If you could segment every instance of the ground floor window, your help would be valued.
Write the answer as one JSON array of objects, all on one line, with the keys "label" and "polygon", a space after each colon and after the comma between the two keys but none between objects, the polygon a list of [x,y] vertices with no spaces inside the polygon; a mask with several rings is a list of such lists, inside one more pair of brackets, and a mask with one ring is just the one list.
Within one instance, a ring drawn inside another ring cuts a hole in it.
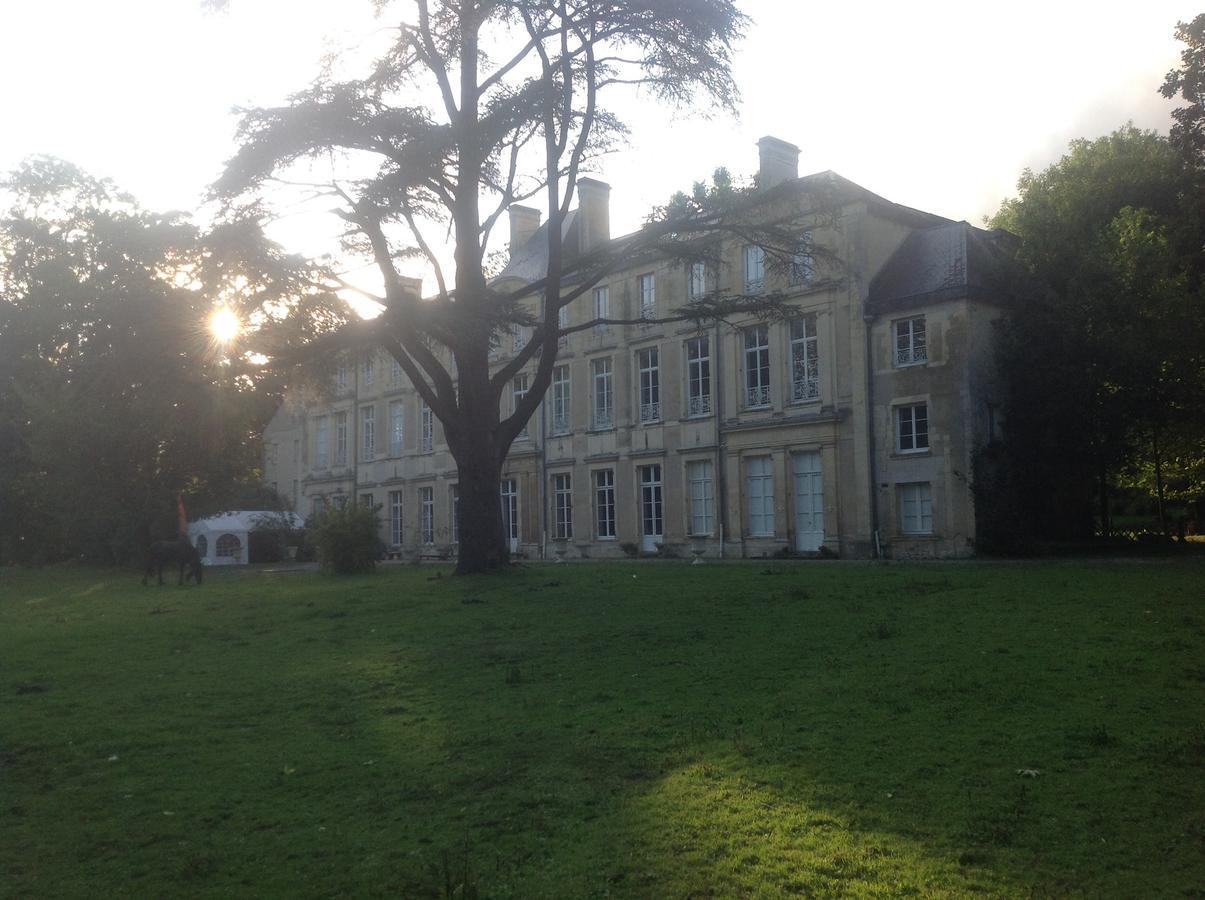
[{"label": "ground floor window", "polygon": [[434,492],[432,487],[424,487],[419,489],[420,509],[421,516],[420,520],[421,540],[424,545],[433,545],[435,541],[434,524]]},{"label": "ground floor window", "polygon": [[687,463],[687,477],[690,494],[690,534],[698,536],[710,535],[713,531],[714,515],[714,492],[711,461],[703,460]]},{"label": "ground floor window", "polygon": [[755,457],[748,460],[746,464],[748,516],[748,528],[750,536],[774,536],[774,508],[772,462],[771,457]]},{"label": "ground floor window", "polygon": [[572,523],[572,497],[571,474],[565,473],[553,475],[554,527],[554,538],[559,540],[572,538],[573,534]]},{"label": "ground floor window", "polygon": [[931,492],[931,483],[912,483],[898,485],[898,494],[900,517],[900,531],[905,534],[930,534],[933,530]]},{"label": "ground floor window", "polygon": [[595,504],[596,518],[596,533],[598,538],[614,538],[616,534],[615,513],[615,495],[614,472],[613,468],[594,471]]},{"label": "ground floor window", "polygon": [[400,546],[403,542],[402,491],[390,491],[389,495],[390,541],[393,546]]}]

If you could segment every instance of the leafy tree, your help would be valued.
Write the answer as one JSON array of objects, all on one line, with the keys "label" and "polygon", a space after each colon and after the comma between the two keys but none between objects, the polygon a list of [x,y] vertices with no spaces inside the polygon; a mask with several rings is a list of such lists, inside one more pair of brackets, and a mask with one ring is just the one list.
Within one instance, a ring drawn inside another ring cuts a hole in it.
[{"label": "leafy tree", "polygon": [[[501,464],[550,384],[558,349],[558,310],[637,254],[656,248],[672,253],[700,250],[688,236],[710,234],[741,217],[718,220],[714,204],[686,202],[636,235],[575,257],[561,244],[562,226],[574,202],[579,177],[594,159],[622,141],[625,125],[604,102],[632,86],[674,106],[732,107],[737,94],[730,74],[730,48],[747,21],[731,0],[497,0],[470,2],[414,0],[387,47],[359,79],[322,78],[283,107],[245,111],[240,130],[242,145],[214,190],[233,209],[243,197],[259,198],[285,178],[300,179],[336,205],[347,226],[345,248],[370,257],[382,277],[381,314],[317,349],[358,342],[383,347],[395,358],[442,423],[459,471],[459,572],[486,571],[505,563],[508,549],[498,503]],[[487,243],[496,224],[513,203],[542,201],[545,208],[547,275],[523,289],[504,293],[490,285]],[[535,339],[502,367],[491,366],[490,349],[499,331],[517,322],[535,327]],[[500,416],[500,396],[515,374],[535,359],[536,367],[528,394],[511,416]],[[401,264],[416,257],[430,267],[438,288],[433,298],[420,301],[401,274]],[[735,307],[714,301],[684,314],[703,318]],[[451,239],[453,264],[446,272],[440,252],[442,234]],[[319,179],[313,172],[334,161],[338,177]],[[382,12],[397,5],[381,0]]]},{"label": "leafy tree", "polygon": [[1039,175],[1026,171],[1018,182],[1019,197],[1006,201],[992,223],[1022,236],[1021,258],[1042,288],[1026,292],[1001,333],[1001,359],[1011,387],[1007,405],[1008,469],[1016,474],[1006,488],[1022,497],[1026,514],[1017,518],[1045,538],[1085,537],[1092,527],[1091,500],[1095,493],[1101,527],[1108,530],[1108,487],[1121,471],[1133,470],[1149,454],[1160,467],[1159,434],[1200,426],[1205,363],[1199,335],[1205,332],[1205,309],[1191,273],[1197,263],[1185,201],[1194,182],[1167,138],[1127,126],[1097,141],[1074,140],[1067,155]]},{"label": "leafy tree", "polygon": [[250,240],[243,224],[204,236],[182,216],[150,214],[107,181],[94,178],[59,160],[35,157],[0,182],[0,196],[8,204],[0,217],[0,522],[0,553],[20,559],[47,560],[78,556],[118,563],[142,551],[151,530],[174,534],[174,493],[185,490],[194,513],[258,482],[259,432],[280,393],[261,369],[212,339],[206,322],[217,301],[233,304],[269,296],[285,308],[302,277],[283,278],[294,262],[265,243]]},{"label": "leafy tree", "polygon": [[1176,124],[1172,127],[1170,135],[1172,141],[1197,168],[1205,168],[1205,12],[1188,22],[1177,23],[1176,37],[1187,45],[1181,53],[1182,68],[1169,71],[1160,90],[1167,99],[1180,97],[1188,103],[1172,113]]}]

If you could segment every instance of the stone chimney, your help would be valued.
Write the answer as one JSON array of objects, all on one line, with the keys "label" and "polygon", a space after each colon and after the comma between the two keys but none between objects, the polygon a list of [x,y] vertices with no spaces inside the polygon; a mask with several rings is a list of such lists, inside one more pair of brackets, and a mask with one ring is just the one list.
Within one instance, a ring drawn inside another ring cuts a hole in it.
[{"label": "stone chimney", "polygon": [[609,201],[610,187],[607,183],[591,178],[585,177],[579,179],[577,183],[578,198],[579,234],[579,252],[587,252],[609,241]]},{"label": "stone chimney", "polygon": [[765,136],[758,141],[759,155],[759,187],[763,189],[771,188],[786,181],[798,179],[798,162],[800,151],[797,146],[772,136]]},{"label": "stone chimney", "polygon": [[398,280],[402,289],[416,299],[422,299],[423,279],[418,277],[404,276],[399,276]]},{"label": "stone chimney", "polygon": [[541,213],[538,209],[517,205],[511,205],[508,210],[510,228],[509,251],[511,257],[530,240],[540,226]]}]

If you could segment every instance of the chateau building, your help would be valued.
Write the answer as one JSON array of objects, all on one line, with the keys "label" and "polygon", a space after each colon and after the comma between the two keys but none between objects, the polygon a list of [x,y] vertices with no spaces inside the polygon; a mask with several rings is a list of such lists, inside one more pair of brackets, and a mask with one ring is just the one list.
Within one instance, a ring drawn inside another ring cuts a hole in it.
[{"label": "chateau building", "polygon": [[[970,483],[973,454],[1000,429],[991,325],[1006,309],[1009,236],[892,203],[830,171],[798,178],[798,148],[769,136],[761,140],[758,189],[765,192],[767,215],[789,211],[804,228],[795,259],[776,267],[757,244],[728,239],[715,259],[691,264],[645,257],[602,281],[566,308],[562,328],[604,318],[648,320],[629,325],[599,325],[565,336],[547,396],[505,461],[500,504],[513,551],[531,557],[619,557],[633,552],[756,558],[788,550],[854,557],[964,556],[974,552],[975,520]],[[330,398],[282,407],[265,432],[265,479],[304,516],[333,503],[357,502],[381,507],[381,540],[406,557],[455,554],[457,474],[438,422],[391,358],[380,356],[340,366]],[[714,292],[782,294],[793,315],[709,325],[654,323],[688,301]],[[511,257],[495,284],[503,289],[542,277],[548,244],[538,211],[516,206],[510,210]],[[582,178],[578,207],[563,225],[567,252],[586,252],[610,240],[607,184]],[[520,372],[502,403],[506,414],[527,391],[531,376]],[[529,336],[518,328],[497,347],[499,367]]]}]

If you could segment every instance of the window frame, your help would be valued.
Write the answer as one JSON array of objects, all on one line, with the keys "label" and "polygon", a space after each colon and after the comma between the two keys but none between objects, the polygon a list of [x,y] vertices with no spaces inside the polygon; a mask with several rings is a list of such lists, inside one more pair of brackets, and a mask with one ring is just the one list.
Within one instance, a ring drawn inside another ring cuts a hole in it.
[{"label": "window frame", "polygon": [[819,365],[818,319],[816,313],[791,318],[789,335],[790,341],[791,390],[792,402],[812,402],[820,399]]},{"label": "window frame", "polygon": [[[893,353],[892,360],[894,368],[904,368],[928,364],[928,359],[927,323],[925,315],[918,315],[892,321]],[[906,331],[901,330],[901,326],[906,326]]]},{"label": "window frame", "polygon": [[754,243],[744,244],[742,255],[743,263],[743,276],[744,293],[749,294],[759,294],[765,291],[765,250],[761,245]]},{"label": "window frame", "polygon": [[[929,423],[928,401],[897,403],[893,408],[896,452],[900,454],[918,454],[930,452],[931,447]],[[912,446],[904,446],[906,437]],[[923,430],[918,427],[918,423],[923,423]]]},{"label": "window frame", "polygon": [[572,473],[568,472],[552,473],[553,527],[553,540],[572,540],[573,536],[572,495]]},{"label": "window frame", "polygon": [[570,365],[562,364],[554,367],[549,388],[551,396],[551,433],[555,436],[567,435],[572,433],[572,409],[571,378]]},{"label": "window frame", "polygon": [[[641,425],[654,424],[662,421],[660,389],[660,380],[659,347],[655,345],[650,347],[638,348],[636,352],[638,375],[637,385],[638,397],[638,420]],[[650,362],[646,365],[646,357]]]},{"label": "window frame", "polygon": [[616,524],[615,483],[615,468],[610,468],[592,470],[591,479],[595,512],[594,520],[596,540],[615,540],[617,536]]},{"label": "window frame", "polygon": [[[921,536],[934,535],[932,501],[932,482],[910,482],[897,484],[898,523],[900,535]],[[909,519],[916,521],[916,528],[908,528]],[[914,513],[909,515],[909,506],[914,507]],[[910,498],[909,494],[916,494]]]},{"label": "window frame", "polygon": [[371,462],[375,460],[376,456],[375,438],[376,434],[375,421],[376,404],[367,404],[360,407],[361,440],[360,455],[360,462]]},{"label": "window frame", "polygon": [[[767,323],[758,323],[742,328],[743,347],[742,364],[745,384],[744,403],[745,409],[758,409],[772,406],[770,359],[770,348],[769,327]],[[751,337],[758,343],[750,344]],[[756,384],[753,376],[756,372]]]},{"label": "window frame", "polygon": [[[687,494],[689,503],[688,522],[688,535],[695,537],[710,537],[714,535],[715,519],[715,496],[714,467],[710,459],[700,459],[686,461],[686,479],[688,490]],[[694,473],[704,471],[704,477],[696,477]],[[697,524],[702,520],[702,525]]]},{"label": "window frame", "polygon": [[656,283],[655,272],[650,272],[637,275],[637,296],[639,307],[638,319],[649,320],[656,317]]},{"label": "window frame", "polygon": [[710,366],[710,336],[705,334],[684,341],[684,355],[686,362],[686,418],[708,417],[712,412],[712,382]]},{"label": "window frame", "polygon": [[405,405],[403,400],[396,399],[389,402],[390,427],[389,450],[391,457],[399,457],[403,455],[405,430],[404,422]]},{"label": "window frame", "polygon": [[[748,536],[754,538],[773,538],[775,533],[774,485],[773,456],[764,455],[745,458],[745,488]],[[761,489],[756,495],[761,503],[760,509],[755,511],[753,503],[755,492],[753,488],[755,480]],[[751,470],[755,464],[759,466],[764,465],[765,471],[756,473]],[[769,527],[765,528],[767,520]],[[765,504],[769,505],[768,512]],[[763,526],[760,531],[758,525]]]},{"label": "window frame", "polygon": [[420,396],[419,401],[420,423],[420,453],[432,453],[434,449],[434,418],[433,411],[425,399]]}]

